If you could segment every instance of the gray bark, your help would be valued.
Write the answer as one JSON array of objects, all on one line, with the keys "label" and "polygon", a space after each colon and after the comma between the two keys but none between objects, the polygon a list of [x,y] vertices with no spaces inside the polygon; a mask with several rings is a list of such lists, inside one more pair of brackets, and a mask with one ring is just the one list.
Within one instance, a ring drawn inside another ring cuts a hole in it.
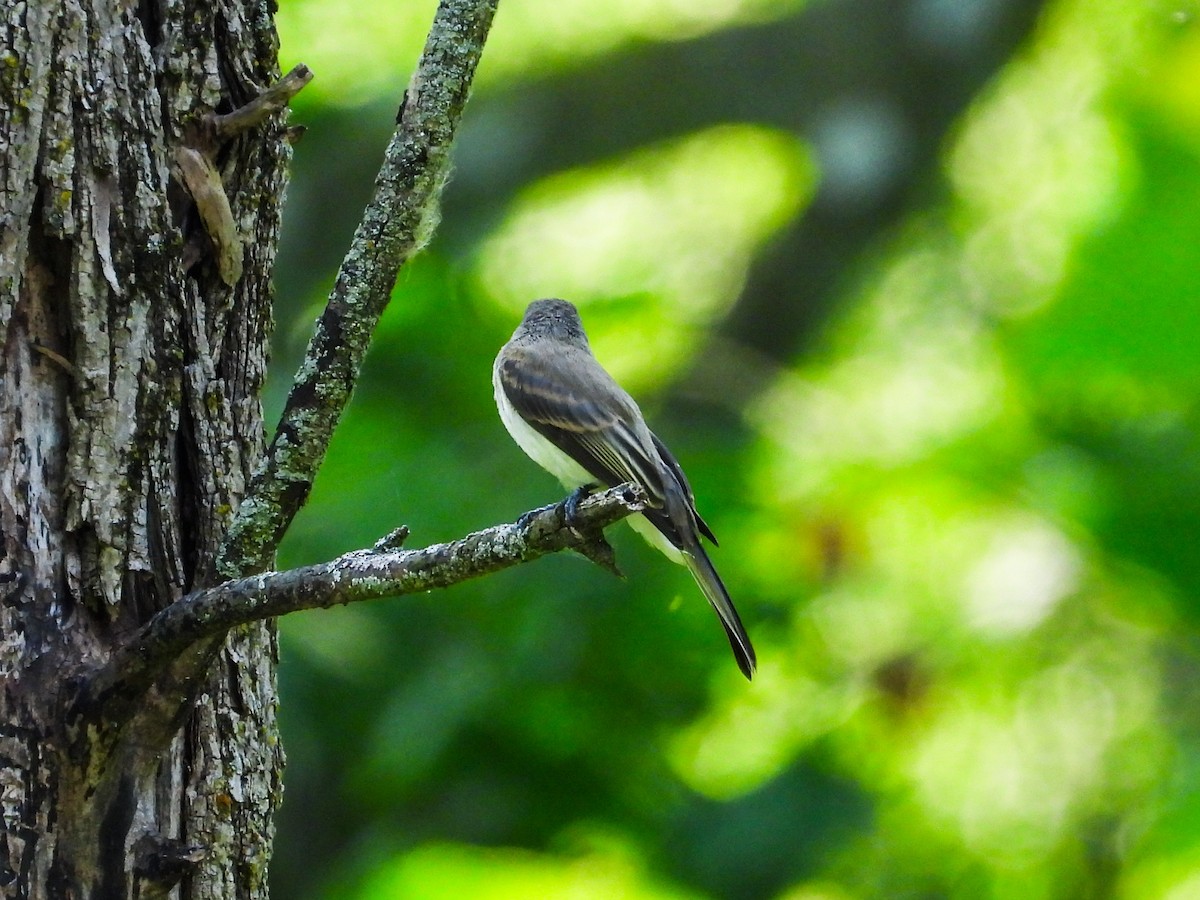
[{"label": "gray bark", "polygon": [[263,897],[282,760],[275,720],[275,635],[272,623],[254,624],[229,635],[214,665],[189,685],[161,681],[122,728],[68,727],[61,705],[79,672],[105,659],[122,637],[190,590],[214,584],[217,547],[263,450],[260,394],[271,322],[270,278],[288,153],[278,117],[223,144],[214,156],[240,243],[241,276],[227,285],[194,201],[176,174],[176,150],[188,142],[187,128],[207,113],[231,111],[276,79],[276,40],[267,2],[154,0],[140,5],[88,0],[31,0],[6,4],[0,40],[0,720],[0,897],[151,897],[182,876],[182,895],[191,898]]},{"label": "gray bark", "polygon": [[497,0],[442,0],[366,213],[267,454],[259,404],[271,318],[270,280],[288,152],[281,109],[311,76],[302,65],[278,82],[270,0],[157,0],[116,10],[97,0],[32,0],[8,7],[0,51],[0,720],[0,898],[263,898],[283,760],[275,720],[275,613],[410,589],[414,571],[426,586],[443,585],[568,546],[611,564],[599,527],[641,507],[636,495],[614,492],[586,503],[570,526],[551,508],[521,523],[416,553],[388,546],[292,573],[262,575],[316,473],[400,266],[423,244],[432,228],[452,142]]}]

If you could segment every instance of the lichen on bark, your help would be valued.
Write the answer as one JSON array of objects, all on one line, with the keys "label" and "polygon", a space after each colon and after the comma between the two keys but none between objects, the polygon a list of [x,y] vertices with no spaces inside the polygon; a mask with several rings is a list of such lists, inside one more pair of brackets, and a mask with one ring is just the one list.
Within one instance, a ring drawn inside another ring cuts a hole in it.
[{"label": "lichen on bark", "polygon": [[[276,740],[248,742],[244,733],[274,734],[274,634],[271,624],[254,625],[231,638],[211,674],[191,689],[200,698],[191,721],[169,745],[137,738],[176,731],[183,704],[149,702],[125,732],[91,743],[64,732],[56,703],[73,672],[106,656],[124,634],[195,586],[213,582],[215,549],[262,448],[261,391],[271,319],[270,269],[279,225],[279,205],[259,201],[281,196],[288,153],[278,118],[226,147],[227,195],[247,246],[243,277],[231,288],[205,259],[187,270],[180,254],[191,225],[185,196],[171,176],[171,154],[190,118],[237,105],[275,78],[275,38],[265,4],[155,2],[138,6],[86,0],[31,0],[5,6],[0,36],[0,470],[0,783],[4,817],[0,848],[0,896],[134,896],[134,845],[147,833],[188,840],[228,824],[231,838],[188,877],[187,897],[265,896],[265,886],[250,886],[239,870],[268,854],[282,757]],[[246,773],[240,788],[217,810],[212,786],[232,772]]]},{"label": "lichen on bark", "polygon": [[0,42],[0,517],[0,897],[166,897],[178,881],[182,898],[265,898],[274,809],[279,801],[282,758],[276,727],[275,624],[240,615],[190,633],[150,668],[125,670],[113,661],[137,658],[142,626],[229,576],[263,569],[310,486],[400,264],[429,238],[451,143],[497,0],[443,0],[378,183],[379,197],[366,214],[342,273],[314,348],[265,465],[260,400],[271,321],[271,282],[288,148],[281,108],[298,83],[279,80],[270,0],[157,0],[135,5],[88,0],[32,0],[7,7]]}]

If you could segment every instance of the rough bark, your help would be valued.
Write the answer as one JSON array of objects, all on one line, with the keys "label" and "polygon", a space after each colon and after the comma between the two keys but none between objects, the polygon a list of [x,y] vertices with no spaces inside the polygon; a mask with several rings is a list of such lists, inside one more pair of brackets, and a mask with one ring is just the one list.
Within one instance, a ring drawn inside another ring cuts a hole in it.
[{"label": "rough bark", "polygon": [[215,551],[263,449],[260,394],[271,322],[270,283],[287,155],[280,116],[219,145],[206,161],[219,173],[236,233],[239,276],[228,285],[197,206],[178,173],[177,151],[189,143],[189,129],[208,113],[230,112],[276,79],[276,42],[268,2],[169,0],[117,5],[103,0],[32,0],[5,5],[0,40],[0,707],[0,897],[151,897],[182,877],[183,897],[265,897],[265,873],[282,761],[275,725],[275,633],[268,622],[231,633],[213,667],[195,684],[158,686],[198,697],[180,728],[179,707],[148,697],[139,718],[117,734],[67,728],[57,703],[82,667],[97,663],[151,615],[197,587],[215,583]]},{"label": "rough bark", "polygon": [[349,399],[377,323],[387,305],[400,268],[428,241],[439,217],[441,191],[449,177],[450,151],[498,0],[441,0],[419,64],[409,83],[375,183],[375,191],[362,216],[294,382],[266,458],[232,526],[217,564],[229,578],[263,569],[297,511],[306,500],[332,434]]},{"label": "rough bark", "polygon": [[150,0],[135,7],[88,0],[33,0],[8,7],[0,51],[0,676],[0,898],[264,898],[282,760],[276,726],[274,613],[449,583],[569,546],[612,564],[598,527],[641,507],[637,496],[616,491],[587,502],[570,524],[552,510],[427,551],[401,551],[391,543],[326,565],[238,580],[270,566],[279,538],[306,497],[398,271],[432,230],[452,142],[497,0],[442,0],[369,206],[272,445],[265,456],[259,400],[271,321],[270,271],[276,248],[289,133],[278,113],[311,76],[302,65],[277,82],[271,0]]}]

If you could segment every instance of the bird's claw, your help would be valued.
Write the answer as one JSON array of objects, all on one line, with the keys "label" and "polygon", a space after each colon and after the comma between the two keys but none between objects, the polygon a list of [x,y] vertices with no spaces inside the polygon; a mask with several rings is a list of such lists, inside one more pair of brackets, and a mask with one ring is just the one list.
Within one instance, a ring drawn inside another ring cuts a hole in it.
[{"label": "bird's claw", "polygon": [[539,514],[545,511],[549,507],[543,507],[531,510],[520,515],[516,522],[516,527],[520,530],[524,531],[528,529],[534,518]]},{"label": "bird's claw", "polygon": [[577,536],[581,536],[578,526],[579,506],[599,485],[595,483],[588,483],[575,488],[562,503],[565,523]]}]

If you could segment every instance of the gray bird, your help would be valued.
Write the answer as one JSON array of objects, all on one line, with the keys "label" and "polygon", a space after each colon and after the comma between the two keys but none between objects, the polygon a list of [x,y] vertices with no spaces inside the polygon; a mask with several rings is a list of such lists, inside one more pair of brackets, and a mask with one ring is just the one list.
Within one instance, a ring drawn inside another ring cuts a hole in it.
[{"label": "gray bird", "polygon": [[716,544],[715,536],[696,510],[693,493],[681,467],[664,444],[649,429],[636,402],[606,372],[592,354],[578,312],[572,304],[560,299],[542,299],[530,303],[518,328],[497,355],[493,371],[494,394],[501,419],[511,436],[526,454],[569,489],[588,489],[631,482],[641,485],[650,499],[650,508],[628,519],[633,528],[671,560],[686,566],[719,617],[741,671],[749,680],[756,669],[756,655],[727,591],[700,542],[700,534]]}]

